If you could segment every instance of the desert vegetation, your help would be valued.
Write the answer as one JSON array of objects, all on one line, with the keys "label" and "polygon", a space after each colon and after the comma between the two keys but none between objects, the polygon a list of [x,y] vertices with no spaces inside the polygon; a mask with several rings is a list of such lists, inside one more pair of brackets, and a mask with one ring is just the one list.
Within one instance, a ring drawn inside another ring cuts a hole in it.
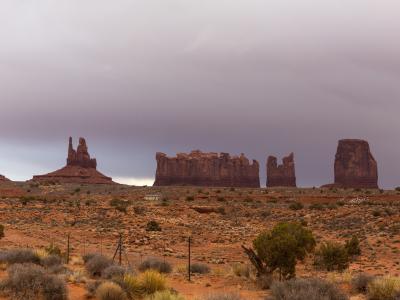
[{"label": "desert vegetation", "polygon": [[[301,189],[181,188],[146,188],[99,185],[60,185],[55,183],[27,186],[30,195],[15,198],[2,196],[0,204],[4,211],[0,218],[5,234],[0,240],[0,261],[1,297],[7,299],[38,298],[51,299],[49,293],[56,295],[54,299],[136,299],[289,299],[293,294],[324,299],[397,299],[399,291],[400,262],[397,257],[400,252],[400,228],[397,221],[400,214],[399,196],[397,191],[338,189]],[[188,262],[189,236],[191,240],[190,283],[188,279]],[[144,200],[146,194],[160,194],[159,200]],[[124,251],[117,250],[121,233]],[[30,274],[36,274],[37,281],[29,279]],[[313,293],[306,289],[314,285]],[[23,286],[32,287],[24,292]]]}]

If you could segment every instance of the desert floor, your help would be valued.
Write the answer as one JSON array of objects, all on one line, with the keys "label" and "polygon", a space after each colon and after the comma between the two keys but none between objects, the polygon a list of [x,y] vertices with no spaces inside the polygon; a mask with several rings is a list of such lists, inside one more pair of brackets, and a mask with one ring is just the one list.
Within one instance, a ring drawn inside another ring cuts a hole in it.
[{"label": "desert floor", "polygon": [[[5,237],[0,240],[0,249],[23,248],[43,248],[53,243],[66,252],[68,235],[70,236],[71,258],[68,268],[83,275],[83,279],[68,282],[70,299],[86,299],[85,281],[84,269],[80,258],[83,254],[97,252],[113,257],[121,233],[124,249],[121,263],[136,268],[146,258],[157,257],[170,263],[173,267],[173,273],[167,275],[168,285],[189,299],[196,299],[216,291],[234,291],[240,293],[244,299],[264,299],[268,292],[260,289],[253,275],[246,277],[238,277],[233,270],[236,264],[250,264],[240,245],[251,246],[253,240],[261,231],[270,229],[279,221],[300,221],[312,230],[318,242],[330,240],[343,242],[356,234],[361,242],[362,255],[351,263],[349,270],[343,274],[327,273],[316,269],[311,258],[297,265],[297,277],[315,276],[337,281],[349,293],[346,279],[351,273],[366,272],[371,274],[400,276],[400,193],[393,191],[317,189],[270,189],[171,187],[160,188],[150,187],[132,187],[121,185],[93,185],[63,184],[39,185],[32,183],[17,183],[0,188],[0,223],[5,226]],[[192,262],[206,263],[212,269],[209,274],[193,275],[190,283],[187,279],[188,237],[192,239],[191,250]],[[162,231],[146,231],[148,221],[157,221]],[[290,208],[293,202],[301,202],[304,207],[298,210]],[[0,278],[6,276],[6,269],[2,268]],[[351,295],[355,299],[364,299],[357,295]]]}]

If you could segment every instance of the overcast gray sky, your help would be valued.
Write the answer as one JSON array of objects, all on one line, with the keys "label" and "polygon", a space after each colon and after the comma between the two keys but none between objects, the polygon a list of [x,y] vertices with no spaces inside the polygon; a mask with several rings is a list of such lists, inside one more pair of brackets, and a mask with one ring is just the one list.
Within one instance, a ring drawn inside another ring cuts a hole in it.
[{"label": "overcast gray sky", "polygon": [[281,156],[295,151],[298,182],[301,186],[316,186],[333,181],[333,161],[338,138],[367,138],[378,163],[381,186],[388,187],[400,185],[400,141],[398,137],[400,104],[400,2],[396,0],[268,0],[34,0],[0,0],[0,172],[14,180],[30,179],[32,175],[54,170],[65,163],[68,136],[87,138],[90,151],[98,160],[99,170],[124,182],[151,182],[155,172],[155,151],[161,151],[171,154],[197,149],[245,154],[258,160],[262,166],[261,179],[265,183],[265,161],[268,154]]}]

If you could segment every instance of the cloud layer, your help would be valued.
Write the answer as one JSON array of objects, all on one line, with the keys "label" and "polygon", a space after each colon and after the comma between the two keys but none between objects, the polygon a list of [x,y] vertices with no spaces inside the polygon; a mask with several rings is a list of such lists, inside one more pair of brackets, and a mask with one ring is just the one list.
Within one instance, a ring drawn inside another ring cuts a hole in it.
[{"label": "cloud layer", "polygon": [[[53,170],[64,163],[68,135],[86,137],[92,154],[98,158],[100,169],[110,176],[130,178],[153,178],[155,170],[155,151],[162,151],[170,154],[199,148],[206,151],[245,152],[248,157],[258,159],[263,167],[267,154],[282,155],[295,151],[298,182],[308,187],[333,181],[333,161],[337,140],[341,138],[363,138],[369,140],[379,165],[380,183],[387,188],[400,185],[399,141],[397,134],[400,123],[397,115],[400,108],[400,40],[396,37],[400,29],[399,1],[350,0],[343,4],[339,1],[287,0],[204,0],[200,1],[184,0],[121,0],[117,3],[104,0],[59,0],[25,1],[5,0],[0,2],[0,105],[0,143],[0,172],[16,179],[29,179],[32,174]],[[264,168],[260,177],[265,181]]]}]

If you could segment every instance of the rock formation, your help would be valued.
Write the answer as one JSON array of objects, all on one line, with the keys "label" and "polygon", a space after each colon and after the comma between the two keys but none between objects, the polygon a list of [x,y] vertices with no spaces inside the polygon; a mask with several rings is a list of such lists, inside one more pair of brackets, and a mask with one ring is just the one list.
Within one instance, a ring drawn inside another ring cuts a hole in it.
[{"label": "rock formation", "polygon": [[73,148],[72,141],[72,137],[70,137],[69,140],[69,144],[67,161],[67,165],[74,166],[80,166],[84,168],[92,168],[96,169],[97,165],[96,159],[91,159],[88,150],[85,139],[84,138],[80,138],[79,140],[79,144],[76,151]]},{"label": "rock formation", "polygon": [[10,180],[4,176],[0,174],[0,183],[3,182],[10,182]]},{"label": "rock formation", "polygon": [[80,138],[77,150],[74,150],[72,143],[72,139],[70,136],[69,141],[67,163],[67,165],[61,169],[44,175],[37,175],[33,177],[34,181],[45,182],[72,183],[104,184],[113,183],[112,179],[104,175],[96,170],[97,166],[96,159],[90,157],[86,143],[85,138]]},{"label": "rock formation", "polygon": [[278,165],[277,158],[273,156],[269,156],[268,158],[266,167],[267,171],[267,184],[266,182],[267,187],[296,187],[295,165],[294,160],[294,154],[292,153],[288,156],[283,158],[283,164]]},{"label": "rock formation", "polygon": [[160,152],[156,154],[157,165],[156,178],[154,186],[182,186],[186,185],[201,186],[228,187],[260,187],[259,174],[259,163],[254,159],[251,165],[249,161],[244,155],[231,157],[228,153],[204,153],[197,150],[190,153],[191,154],[178,153],[176,157],[169,157],[165,154]]},{"label": "rock formation", "polygon": [[335,158],[334,170],[335,182],[331,186],[347,188],[378,188],[378,176],[377,163],[370,151],[370,148],[368,142],[363,140],[349,139],[339,140],[337,151]]}]

